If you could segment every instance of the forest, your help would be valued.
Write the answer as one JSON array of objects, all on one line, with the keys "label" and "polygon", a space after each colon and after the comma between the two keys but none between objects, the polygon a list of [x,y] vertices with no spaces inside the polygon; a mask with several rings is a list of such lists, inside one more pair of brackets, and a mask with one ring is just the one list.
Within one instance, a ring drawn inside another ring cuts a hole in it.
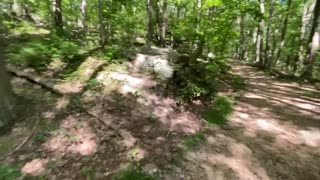
[{"label": "forest", "polygon": [[320,179],[320,0],[42,0],[1,0],[0,5],[0,180],[27,179],[82,179],[86,180],[101,179],[124,180],[182,180],[285,179]]}]

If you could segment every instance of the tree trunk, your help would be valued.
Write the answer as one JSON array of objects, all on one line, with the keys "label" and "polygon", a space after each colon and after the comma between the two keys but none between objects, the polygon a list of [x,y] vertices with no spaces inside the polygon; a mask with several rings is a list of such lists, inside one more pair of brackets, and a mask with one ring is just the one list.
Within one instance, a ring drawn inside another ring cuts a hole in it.
[{"label": "tree trunk", "polygon": [[239,50],[239,54],[238,56],[240,60],[245,60],[245,33],[245,14],[243,13],[241,13],[240,20],[240,41]]},{"label": "tree trunk", "polygon": [[154,0],[147,0],[148,17],[148,26],[147,41],[147,45],[150,46],[154,35]]},{"label": "tree trunk", "polygon": [[280,39],[280,46],[277,53],[276,61],[280,61],[279,60],[281,57],[282,49],[284,48],[285,44],[285,38],[287,30],[288,21],[290,8],[291,8],[292,0],[288,0],[287,8],[286,11],[285,18],[282,29]]},{"label": "tree trunk", "polygon": [[317,0],[316,3],[314,11],[313,20],[311,28],[310,35],[308,41],[308,49],[307,54],[308,58],[306,63],[309,65],[312,65],[314,61],[316,53],[318,49],[319,43],[319,31],[317,31],[319,23],[320,11],[320,0]]},{"label": "tree trunk", "polygon": [[316,55],[318,48],[319,50],[320,36],[320,32],[315,32],[313,38],[311,45],[310,53],[308,57],[307,64],[312,66],[314,62]]},{"label": "tree trunk", "polygon": [[105,46],[106,40],[106,34],[105,25],[103,17],[103,11],[104,5],[102,1],[103,0],[98,0],[98,9],[99,19],[99,23],[100,39],[100,44],[103,48]]},{"label": "tree trunk", "polygon": [[53,5],[52,3],[53,19],[54,27],[60,30],[63,30],[63,22],[62,15],[61,0],[54,0],[52,1]]},{"label": "tree trunk", "polygon": [[82,0],[81,7],[80,6],[81,13],[81,17],[80,22],[81,20],[80,24],[81,23],[80,25],[84,30],[85,33],[87,30],[87,26],[86,22],[87,16],[87,0]]},{"label": "tree trunk", "polygon": [[300,42],[299,57],[299,61],[297,63],[300,65],[302,65],[305,59],[306,52],[305,47],[305,42],[307,26],[310,20],[313,9],[315,4],[312,4],[309,9],[306,1],[304,7],[302,19],[302,24],[300,38]]},{"label": "tree trunk", "polygon": [[260,12],[262,15],[263,16],[260,21],[259,24],[257,35],[256,50],[256,58],[255,62],[259,64],[259,66],[263,67],[263,59],[262,55],[263,47],[263,40],[264,24],[264,19],[265,9],[264,0],[259,0],[260,6]]},{"label": "tree trunk", "polygon": [[266,40],[265,57],[265,61],[263,65],[264,66],[269,66],[267,67],[271,68],[271,62],[270,64],[271,59],[270,44],[272,41],[272,28],[274,16],[275,6],[275,0],[272,0],[271,3],[271,5],[269,13],[269,21],[266,34]]},{"label": "tree trunk", "polygon": [[168,25],[168,18],[167,7],[168,5],[167,0],[163,0],[162,13],[162,22],[161,37],[161,41],[162,47],[165,47],[166,45],[166,33]]},{"label": "tree trunk", "polygon": [[0,133],[4,132],[9,129],[12,124],[13,124],[13,120],[15,115],[14,110],[14,97],[12,92],[10,83],[8,75],[6,70],[5,69],[5,64],[3,58],[1,58],[0,61]]}]

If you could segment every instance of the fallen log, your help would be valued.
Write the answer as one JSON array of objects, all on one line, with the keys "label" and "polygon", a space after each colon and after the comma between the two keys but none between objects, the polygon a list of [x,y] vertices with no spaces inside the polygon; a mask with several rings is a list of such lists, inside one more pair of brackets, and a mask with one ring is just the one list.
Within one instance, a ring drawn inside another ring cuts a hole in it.
[{"label": "fallen log", "polygon": [[[69,95],[60,89],[56,87],[60,87],[56,85],[56,84],[45,78],[40,77],[26,72],[21,71],[12,67],[8,66],[6,70],[15,76],[21,78],[23,78],[31,82],[39,85],[46,89],[55,93],[61,96],[66,96]],[[113,123],[108,121],[104,121],[102,118],[97,115],[96,115],[89,110],[82,106],[81,104],[77,103],[73,103],[76,107],[80,109],[85,113],[90,116],[96,119],[102,124],[106,127],[113,130],[119,137],[123,138],[126,143],[126,146],[131,147],[135,145],[138,140],[135,138],[128,132],[119,128],[118,126]],[[26,142],[22,143],[22,146],[28,141],[27,139]],[[71,101],[72,101],[72,97],[69,97]]]},{"label": "fallen log", "polygon": [[57,84],[53,82],[50,82],[50,80],[36,75],[30,74],[31,73],[21,71],[11,66],[7,66],[7,71],[11,74],[17,77],[26,79],[27,80],[31,82],[39,85],[46,89],[47,89],[55,93],[56,94],[61,95],[65,95],[64,93],[54,86]]}]

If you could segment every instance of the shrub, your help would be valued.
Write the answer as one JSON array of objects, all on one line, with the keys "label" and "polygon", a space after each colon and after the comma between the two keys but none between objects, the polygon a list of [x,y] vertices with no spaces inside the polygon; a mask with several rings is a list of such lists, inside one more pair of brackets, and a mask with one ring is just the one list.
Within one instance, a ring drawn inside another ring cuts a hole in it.
[{"label": "shrub", "polygon": [[203,133],[199,133],[188,137],[184,140],[184,143],[187,148],[192,148],[200,144],[204,143],[204,142],[206,139],[205,135]]},{"label": "shrub", "polygon": [[217,91],[217,80],[219,76],[229,70],[229,67],[226,62],[221,61],[203,62],[197,61],[190,64],[187,64],[188,59],[184,59],[183,62],[177,65],[174,77],[174,82],[178,89],[179,95],[182,100],[190,100],[201,97],[212,98],[214,97]]},{"label": "shrub", "polygon": [[218,124],[224,124],[227,122],[227,118],[233,111],[233,104],[231,100],[228,97],[222,96],[216,99],[213,104],[213,108],[206,113],[204,118],[209,122],[211,123]]},{"label": "shrub", "polygon": [[0,179],[3,180],[11,180],[16,179],[21,176],[21,173],[19,169],[13,166],[0,166]]},{"label": "shrub", "polygon": [[79,45],[74,42],[68,41],[54,36],[49,39],[34,40],[27,43],[13,44],[8,47],[6,51],[6,54],[9,60],[9,62],[18,65],[24,65],[40,70],[50,63],[53,58],[58,58],[67,61],[77,55],[80,49]]}]

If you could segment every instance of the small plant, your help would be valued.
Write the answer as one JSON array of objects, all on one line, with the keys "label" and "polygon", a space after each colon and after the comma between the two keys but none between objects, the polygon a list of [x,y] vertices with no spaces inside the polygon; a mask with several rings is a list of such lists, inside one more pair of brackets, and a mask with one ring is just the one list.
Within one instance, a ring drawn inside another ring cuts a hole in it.
[{"label": "small plant", "polygon": [[239,76],[235,75],[237,76],[233,76],[230,83],[233,88],[238,89],[244,89],[245,85],[245,80],[240,76]]},{"label": "small plant", "polygon": [[95,170],[90,167],[85,166],[85,168],[84,166],[81,170],[81,172],[85,177],[86,175],[86,179],[88,179],[93,180],[94,178]]},{"label": "small plant", "polygon": [[91,79],[88,83],[88,85],[87,83],[88,88],[97,88],[102,84],[96,79]]},{"label": "small plant", "polygon": [[206,139],[204,134],[202,133],[198,133],[198,134],[187,137],[184,141],[185,146],[190,149],[195,147],[196,146],[205,142],[205,138]]},{"label": "small plant", "polygon": [[176,152],[171,158],[170,161],[171,163],[176,165],[180,165],[184,158],[184,153],[183,155],[184,152],[180,150],[181,151]]},{"label": "small plant", "polygon": [[216,99],[213,104],[213,109],[212,109],[208,112],[205,114],[205,118],[208,122],[216,124],[225,124],[227,120],[228,115],[230,115],[233,111],[233,104],[231,100],[228,97],[222,96]]},{"label": "small plant", "polygon": [[147,119],[149,123],[150,122],[151,123],[155,123],[157,120],[157,118],[154,114],[150,114]]},{"label": "small plant", "polygon": [[142,171],[142,169],[140,168],[129,167],[129,168],[119,171],[115,176],[114,174],[113,180],[154,180],[156,179],[152,176]]},{"label": "small plant", "polygon": [[39,132],[35,134],[34,139],[33,137],[34,142],[43,143],[47,140],[49,135],[45,133],[41,132]]},{"label": "small plant", "polygon": [[20,171],[17,167],[11,166],[0,166],[0,179],[3,180],[11,180],[16,179],[22,175]]}]

